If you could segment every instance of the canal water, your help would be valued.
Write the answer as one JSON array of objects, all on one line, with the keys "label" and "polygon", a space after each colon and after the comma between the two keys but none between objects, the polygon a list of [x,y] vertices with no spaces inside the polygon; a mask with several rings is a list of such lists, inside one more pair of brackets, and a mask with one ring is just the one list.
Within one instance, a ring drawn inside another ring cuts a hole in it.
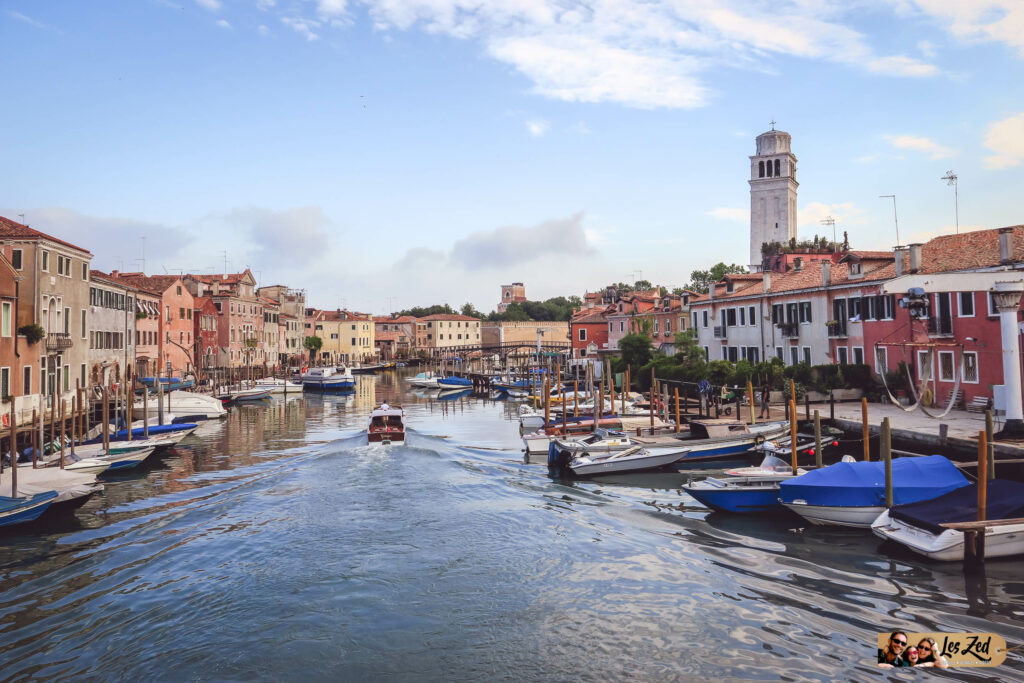
[{"label": "canal water", "polygon": [[[984,579],[965,579],[958,564],[933,564],[884,546],[866,531],[807,527],[795,518],[745,518],[710,512],[679,490],[686,474],[645,474],[576,482],[551,479],[544,464],[524,462],[514,403],[469,395],[446,397],[406,390],[398,372],[362,377],[351,396],[300,395],[233,409],[226,420],[205,424],[173,451],[151,458],[138,471],[109,479],[104,491],[79,508],[0,535],[0,679],[253,680],[688,680],[692,679],[821,680],[875,676],[875,633],[889,630],[998,632],[1012,645],[1024,642],[1024,570],[1018,561],[991,561]],[[375,400],[403,403],[412,433],[404,446],[367,446],[362,430]],[[994,673],[1004,680],[1024,680],[1024,657],[1018,650]],[[959,679],[979,669],[940,672],[940,676]]]}]

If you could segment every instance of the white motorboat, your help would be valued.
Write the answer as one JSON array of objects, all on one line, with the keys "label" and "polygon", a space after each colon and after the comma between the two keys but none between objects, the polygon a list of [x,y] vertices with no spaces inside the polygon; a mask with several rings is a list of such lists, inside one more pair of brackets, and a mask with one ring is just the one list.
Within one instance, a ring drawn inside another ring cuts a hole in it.
[{"label": "white motorboat", "polygon": [[293,382],[283,378],[268,377],[268,378],[259,379],[254,381],[250,388],[269,388],[271,394],[282,394],[302,391],[302,384]]},{"label": "white motorboat", "polygon": [[[57,491],[57,496],[51,503],[56,504],[83,499],[103,489],[103,485],[95,479],[97,474],[50,467],[34,468],[30,465],[20,464],[17,473],[17,488],[19,496],[30,496],[47,491]],[[12,483],[12,468],[5,468],[0,475],[0,491],[10,492]]]},{"label": "white motorboat", "polygon": [[414,376],[405,378],[406,382],[415,387],[436,388],[438,387],[438,378],[431,372],[421,372]]},{"label": "white motorboat", "polygon": [[273,387],[269,386],[252,386],[254,387],[243,388],[229,391],[227,395],[230,401],[237,402],[258,401],[268,398],[273,391]]},{"label": "white motorboat", "polygon": [[[217,398],[207,395],[183,391],[165,393],[162,399],[166,422],[166,415],[173,412],[180,416],[190,419],[213,419],[226,417],[227,412],[222,401]],[[136,400],[133,407],[134,414],[141,417],[145,408],[147,416],[155,416],[159,414],[158,398],[150,397],[147,401],[145,407],[142,400]]]},{"label": "white motorboat", "polygon": [[575,476],[589,476],[614,473],[634,472],[661,468],[674,463],[685,455],[686,446],[674,446],[649,447],[638,445],[622,451],[617,451],[591,454],[586,451],[569,461],[568,468]]},{"label": "white motorboat", "polygon": [[[766,442],[753,450],[767,453],[760,464],[755,466],[736,468],[725,470],[723,474],[735,477],[765,477],[782,479],[793,476],[791,464],[771,454],[772,448],[776,445],[771,442]],[[806,470],[798,468],[795,476],[805,474]],[[767,449],[762,449],[761,446],[767,446],[772,445]]]},{"label": "white motorboat", "polygon": [[316,367],[306,368],[301,378],[303,390],[324,391],[352,391],[355,387],[355,379],[350,368]]},{"label": "white motorboat", "polygon": [[[977,521],[978,484],[970,484],[931,500],[896,506],[881,513],[871,525],[872,532],[879,537],[902,545],[914,552],[934,560],[943,561],[964,560],[964,531],[955,527],[960,523]],[[1024,501],[1024,483],[995,479],[987,482],[986,521],[992,525],[984,529],[986,559],[1024,554]]]}]

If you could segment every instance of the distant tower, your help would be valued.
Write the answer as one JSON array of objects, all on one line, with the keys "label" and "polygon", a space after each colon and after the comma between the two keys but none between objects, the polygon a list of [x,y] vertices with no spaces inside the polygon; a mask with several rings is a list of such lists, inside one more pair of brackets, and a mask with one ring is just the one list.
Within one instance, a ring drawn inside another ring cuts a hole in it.
[{"label": "distant tower", "polygon": [[501,285],[501,302],[498,304],[497,311],[503,314],[511,303],[520,303],[526,301],[525,290],[524,284],[520,282],[515,282],[509,285]]},{"label": "distant tower", "polygon": [[750,268],[752,272],[760,271],[762,263],[761,244],[774,241],[784,243],[797,236],[797,211],[796,204],[798,183],[795,179],[797,158],[791,153],[791,136],[786,132],[775,130],[773,121],[772,129],[756,137],[756,154],[750,157],[751,163],[750,196]]}]

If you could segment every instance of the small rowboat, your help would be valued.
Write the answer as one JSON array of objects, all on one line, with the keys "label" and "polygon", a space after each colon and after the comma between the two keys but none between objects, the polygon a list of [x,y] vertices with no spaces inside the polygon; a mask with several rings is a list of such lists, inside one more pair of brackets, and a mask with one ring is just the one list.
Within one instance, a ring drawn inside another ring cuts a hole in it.
[{"label": "small rowboat", "polygon": [[386,403],[382,403],[379,407],[371,412],[368,427],[368,442],[389,445],[395,442],[405,442],[405,433],[404,412],[400,406],[390,406]]}]

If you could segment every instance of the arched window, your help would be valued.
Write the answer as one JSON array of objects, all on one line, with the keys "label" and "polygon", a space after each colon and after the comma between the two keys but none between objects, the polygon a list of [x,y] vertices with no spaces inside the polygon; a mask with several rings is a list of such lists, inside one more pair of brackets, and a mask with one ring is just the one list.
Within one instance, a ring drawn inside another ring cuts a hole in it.
[{"label": "arched window", "polygon": [[767,176],[770,177],[772,176],[772,164],[771,160],[768,160],[767,165]]},{"label": "arched window", "polygon": [[780,173],[780,161],[781,160],[778,159],[774,160],[774,175],[779,177]]},{"label": "arched window", "polygon": [[759,162],[759,177],[763,178],[764,176],[765,178],[765,164],[763,160]]}]

